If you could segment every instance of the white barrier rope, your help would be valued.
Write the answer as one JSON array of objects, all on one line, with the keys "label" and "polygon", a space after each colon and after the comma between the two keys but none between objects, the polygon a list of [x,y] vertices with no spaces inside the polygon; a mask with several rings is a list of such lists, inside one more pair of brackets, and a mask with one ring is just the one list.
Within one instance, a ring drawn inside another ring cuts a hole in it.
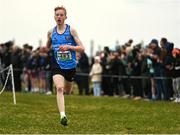
[{"label": "white barrier rope", "polygon": [[[9,76],[11,71],[10,67],[6,67],[9,68],[6,78],[5,83],[1,91],[0,92],[0,96],[2,94],[5,89],[6,86],[8,81]],[[4,71],[5,71],[5,70],[4,69]]]},{"label": "white barrier rope", "polygon": [[6,86],[8,81],[9,75],[11,74],[12,85],[13,99],[14,104],[16,104],[16,100],[15,91],[14,78],[13,72],[13,68],[12,63],[10,66],[0,71],[0,73],[4,72],[5,70],[9,69],[6,77],[5,83],[1,91],[0,92],[0,96],[2,94],[5,89]]},{"label": "white barrier rope", "polygon": [[10,66],[9,66],[5,68],[0,71],[0,73],[2,73],[10,68]]}]

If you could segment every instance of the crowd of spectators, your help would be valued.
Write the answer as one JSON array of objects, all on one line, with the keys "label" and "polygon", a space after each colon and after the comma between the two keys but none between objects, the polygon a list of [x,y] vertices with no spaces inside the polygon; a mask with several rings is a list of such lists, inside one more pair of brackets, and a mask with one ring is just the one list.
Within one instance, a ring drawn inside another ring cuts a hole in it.
[{"label": "crowd of spectators", "polygon": [[111,96],[116,95],[120,95],[127,98],[131,97],[135,100],[141,99],[160,100],[162,99],[168,101],[176,97],[176,102],[180,102],[179,98],[180,84],[180,51],[178,48],[174,48],[174,43],[170,42],[165,38],[162,38],[159,43],[157,39],[153,39],[147,46],[142,46],[142,44],[139,44],[132,46],[133,40],[131,39],[124,45],[116,47],[116,50],[110,50],[109,47],[105,47],[103,51],[96,54],[100,57],[102,68],[102,87],[103,94]]},{"label": "crowd of spectators", "polygon": [[[154,100],[164,100],[168,101],[175,98],[175,102],[180,102],[180,49],[174,47],[174,44],[165,38],[161,38],[159,43],[157,39],[152,39],[149,44],[145,46],[141,44],[134,45],[132,38],[126,43],[122,45],[117,45],[115,50],[110,50],[109,47],[104,47],[104,50],[97,52],[93,58],[89,58],[86,53],[77,53],[77,73],[75,77],[75,81],[78,87],[79,93],[81,95],[86,94],[84,95],[94,94],[94,96],[121,96],[125,98],[132,98],[135,100],[143,99]],[[16,91],[37,92],[51,94],[53,91],[53,87],[51,71],[51,61],[52,51],[48,50],[44,47],[39,47],[33,50],[33,46],[26,44],[21,48],[17,46],[11,41],[1,44],[0,44],[0,65],[1,70],[11,64],[13,65]],[[3,72],[0,77],[0,83],[4,84],[6,72]],[[11,87],[9,82],[7,89]]]},{"label": "crowd of spectators", "polygon": [[[0,59],[1,69],[7,67],[11,64],[13,65],[13,69],[15,86],[15,90],[17,91],[21,91],[23,90],[27,92],[46,92],[51,93],[53,88],[52,84],[52,80],[50,66],[51,56],[51,52],[49,51],[44,47],[40,47],[34,50],[33,51],[33,46],[26,44],[23,45],[23,49],[17,46],[11,41],[10,41],[3,44],[0,44]],[[4,84],[6,74],[8,73],[4,72],[1,75],[1,83]],[[7,89],[11,88],[11,83],[8,83],[7,88]]]}]

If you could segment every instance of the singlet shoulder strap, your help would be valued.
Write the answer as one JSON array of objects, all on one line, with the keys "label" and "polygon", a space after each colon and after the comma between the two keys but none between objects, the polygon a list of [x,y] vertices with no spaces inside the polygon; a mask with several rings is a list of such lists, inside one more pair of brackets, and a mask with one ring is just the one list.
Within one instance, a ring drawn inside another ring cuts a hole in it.
[{"label": "singlet shoulder strap", "polygon": [[70,32],[70,25],[66,24],[66,28],[67,26],[66,31],[69,32]]},{"label": "singlet shoulder strap", "polygon": [[52,33],[56,33],[57,26],[55,26],[52,31]]}]

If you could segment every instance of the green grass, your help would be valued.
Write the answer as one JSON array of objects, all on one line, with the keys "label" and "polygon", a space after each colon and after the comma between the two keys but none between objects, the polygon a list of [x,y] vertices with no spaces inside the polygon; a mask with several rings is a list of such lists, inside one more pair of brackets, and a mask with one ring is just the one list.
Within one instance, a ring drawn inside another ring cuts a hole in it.
[{"label": "green grass", "polygon": [[65,134],[75,134],[88,133],[93,134],[98,133],[119,133],[124,134],[137,133],[142,134],[151,133],[180,133],[180,104],[178,104],[167,102],[158,102],[136,101],[131,100],[112,97],[103,97],[81,96],[74,95],[65,97],[66,103],[66,111],[67,115],[70,120],[70,124],[66,127],[61,126],[59,123],[59,115],[56,103],[56,98],[54,94],[49,96],[41,94],[16,93],[17,105],[13,105],[12,93],[4,92],[0,97],[0,134],[8,133],[9,134],[21,134],[19,133],[28,134]]}]

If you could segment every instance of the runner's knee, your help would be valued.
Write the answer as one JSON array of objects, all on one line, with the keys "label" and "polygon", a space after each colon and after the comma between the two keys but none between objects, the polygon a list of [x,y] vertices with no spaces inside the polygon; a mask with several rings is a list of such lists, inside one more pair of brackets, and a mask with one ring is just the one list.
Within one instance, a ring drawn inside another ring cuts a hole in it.
[{"label": "runner's knee", "polygon": [[63,87],[61,86],[57,86],[57,88],[56,88],[58,93],[63,93]]}]

